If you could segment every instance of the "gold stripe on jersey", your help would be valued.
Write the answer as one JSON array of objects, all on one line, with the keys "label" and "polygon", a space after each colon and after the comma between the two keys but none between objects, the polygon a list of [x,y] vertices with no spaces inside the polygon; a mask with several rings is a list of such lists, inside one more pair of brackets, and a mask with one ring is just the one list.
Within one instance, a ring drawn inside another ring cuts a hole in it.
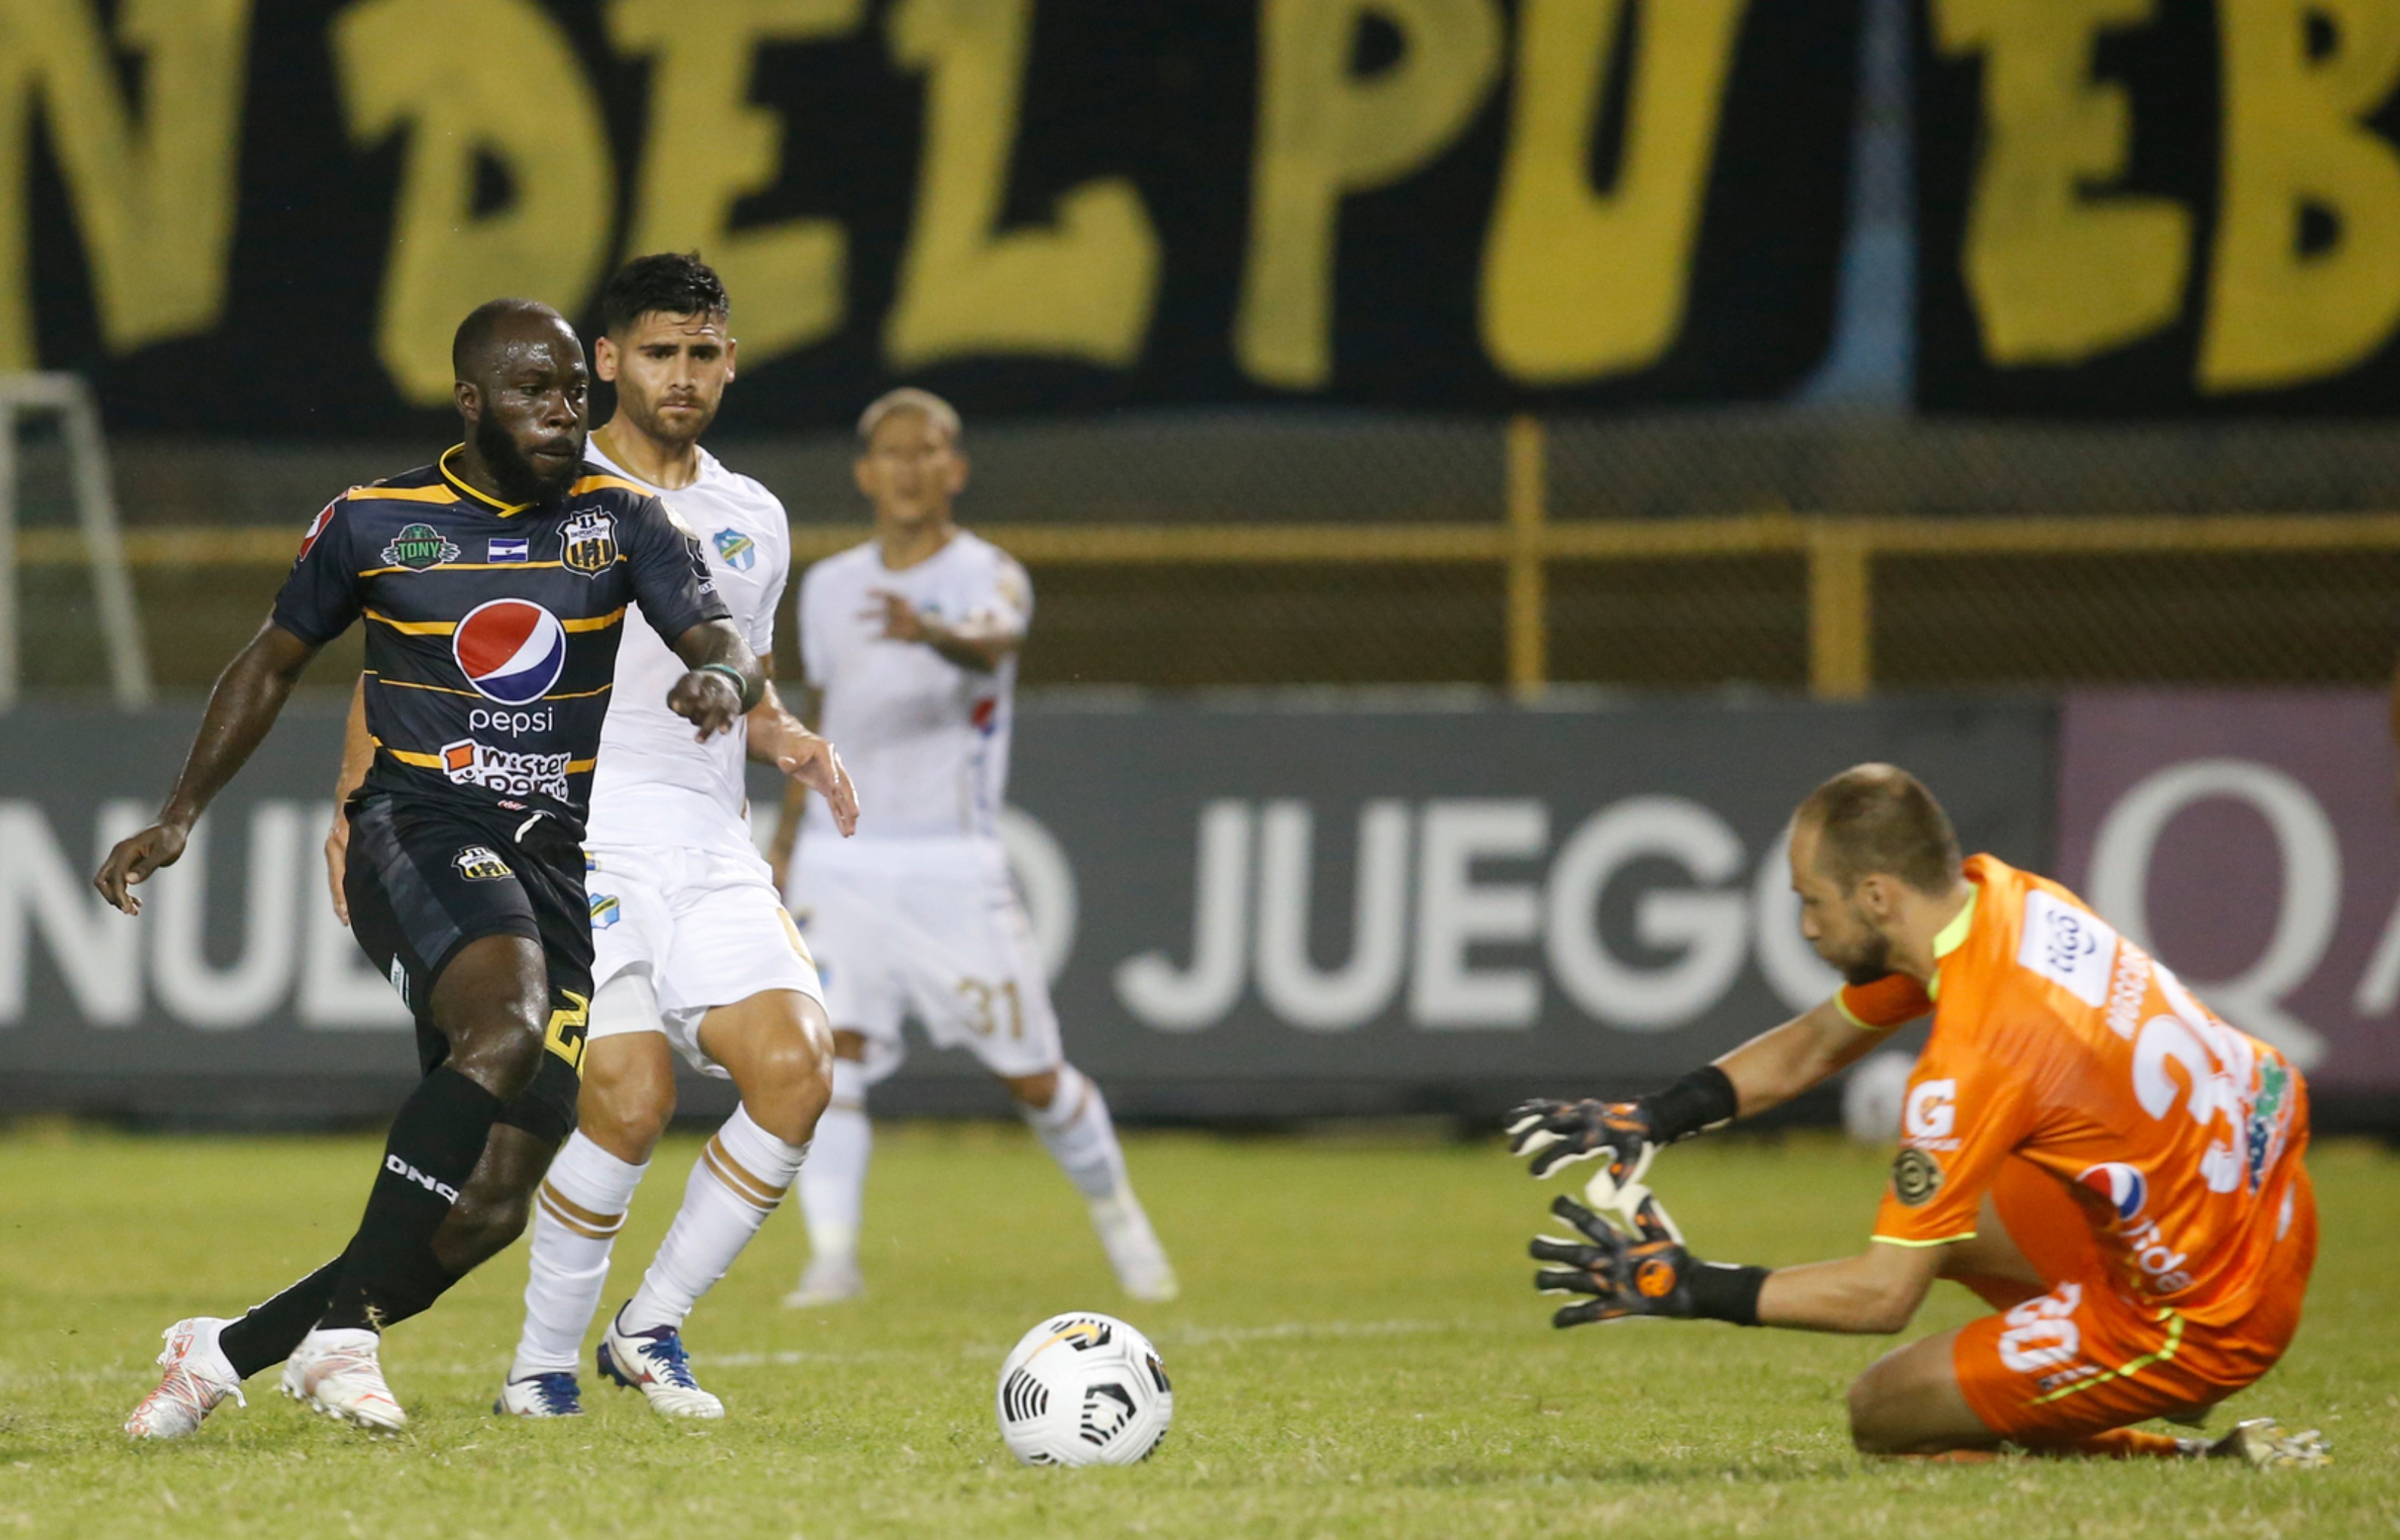
[{"label": "gold stripe on jersey", "polygon": [[445,450],[437,463],[443,479],[460,493],[488,507],[505,518],[521,513],[533,505],[528,503],[511,504],[491,497],[475,488],[450,470],[450,458],[465,447],[462,443]]},{"label": "gold stripe on jersey", "polygon": [[557,568],[564,565],[556,561],[540,562],[466,563],[451,562],[421,569],[398,566],[387,566],[359,571],[356,576],[362,578],[426,572],[450,572],[473,570]]},{"label": "gold stripe on jersey", "polygon": [[[457,621],[408,621],[399,620],[372,609],[363,611],[366,619],[384,624],[403,634],[430,635],[450,635],[455,634]],[[586,633],[605,630],[620,623],[627,609],[622,606],[601,616],[560,620],[561,626],[566,633]]]},{"label": "gold stripe on jersey", "polygon": [[569,496],[578,496],[591,491],[613,488],[620,488],[645,497],[657,495],[651,489],[621,477],[604,473],[581,477],[569,489]]},{"label": "gold stripe on jersey", "polygon": [[366,486],[353,489],[345,495],[346,500],[398,500],[449,504],[457,501],[456,496],[444,487],[437,486],[401,488],[382,486]]},{"label": "gold stripe on jersey", "polygon": [[[392,688],[426,690],[476,699],[487,699],[476,691],[434,684],[388,678],[372,670],[366,670],[364,675],[378,685]],[[553,692],[539,698],[534,704],[558,701],[588,699],[609,692],[614,688],[612,683],[590,690],[575,692]]]},{"label": "gold stripe on jersey", "polygon": [[378,611],[367,609],[362,612],[366,619],[388,626],[403,634],[423,635],[450,635],[456,633],[457,621],[407,621],[396,620]]}]

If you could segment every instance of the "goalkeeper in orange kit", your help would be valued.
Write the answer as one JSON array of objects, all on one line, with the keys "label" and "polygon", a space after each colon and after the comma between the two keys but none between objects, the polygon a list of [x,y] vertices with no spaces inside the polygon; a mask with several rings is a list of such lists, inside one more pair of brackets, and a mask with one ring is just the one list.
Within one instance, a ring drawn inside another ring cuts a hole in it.
[{"label": "goalkeeper in orange kit", "polygon": [[[1834,776],[1800,806],[1790,846],[1805,934],[1849,982],[1832,999],[1653,1096],[1628,1102],[1535,1100],[1516,1110],[1509,1132],[1537,1178],[1576,1159],[1606,1162],[1586,1192],[1609,1218],[1561,1196],[1553,1207],[1578,1233],[1533,1243],[1540,1288],[1585,1297],[1556,1313],[1560,1327],[1649,1315],[1876,1335],[1903,1329],[1937,1277],[1967,1284],[1997,1313],[1889,1352],[1858,1378],[1848,1395],[1852,1439],[1863,1452],[1928,1454],[2015,1446],[2064,1453],[2230,1457],[2264,1465],[2323,1463],[2323,1440],[2254,1419],[2213,1443],[2134,1429],[2154,1416],[2193,1423],[2271,1368],[2294,1336],[2317,1244],[2316,1215],[2303,1159],[2309,1130],[2306,1085],[2276,1050],[2223,1024],[2159,964],[2058,885],[1981,854],[1962,861],[1948,819],[1929,791],[1902,770],[1871,764]],[[1900,1150],[1868,1248],[1851,1259],[1772,1270],[1697,1261],[1641,1180],[1657,1147],[1786,1102],[1877,1046],[1889,1030],[1931,1012],[1932,1034],[1908,1085]]]}]

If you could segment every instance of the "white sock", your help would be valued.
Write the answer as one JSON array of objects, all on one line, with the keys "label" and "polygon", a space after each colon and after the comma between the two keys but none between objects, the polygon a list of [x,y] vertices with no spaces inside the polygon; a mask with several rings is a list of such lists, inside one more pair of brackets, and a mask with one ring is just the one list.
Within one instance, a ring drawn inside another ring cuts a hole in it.
[{"label": "white sock", "polygon": [[784,1196],[808,1155],[810,1146],[787,1144],[755,1123],[744,1105],[737,1110],[704,1149],[689,1179],[683,1204],[641,1285],[620,1315],[624,1330],[638,1331],[662,1326],[679,1327],[698,1301],[724,1274]]},{"label": "white sock", "polygon": [[863,1190],[871,1153],[872,1130],[866,1108],[866,1068],[860,1061],[838,1058],[833,1063],[830,1103],[819,1121],[809,1162],[799,1177],[800,1200],[813,1259],[855,1259],[863,1203]]},{"label": "white sock", "polygon": [[1057,1073],[1057,1088],[1049,1105],[1040,1110],[1020,1106],[1020,1112],[1063,1171],[1088,1202],[1099,1203],[1113,1197],[1126,1182],[1123,1152],[1100,1088],[1070,1065],[1062,1065]]},{"label": "white sock", "polygon": [[635,1190],[648,1167],[620,1161],[580,1132],[575,1133],[553,1160],[539,1193],[534,1216],[525,1324],[511,1377],[576,1370],[584,1338],[605,1286],[612,1246]]}]

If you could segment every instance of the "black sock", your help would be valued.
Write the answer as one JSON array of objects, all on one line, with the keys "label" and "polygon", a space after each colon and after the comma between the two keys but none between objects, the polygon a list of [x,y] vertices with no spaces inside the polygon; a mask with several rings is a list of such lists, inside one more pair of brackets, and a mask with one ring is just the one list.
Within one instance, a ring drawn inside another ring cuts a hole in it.
[{"label": "black sock", "polygon": [[222,1329],[218,1345],[238,1374],[243,1379],[282,1361],[315,1325],[329,1307],[344,1259],[338,1257]]},{"label": "black sock", "polygon": [[375,1329],[422,1312],[457,1279],[434,1256],[432,1239],[479,1161],[503,1102],[456,1070],[443,1066],[430,1073],[403,1105],[391,1126],[384,1162],[372,1188],[359,1230],[347,1249],[330,1305],[318,1324],[328,1329]]}]

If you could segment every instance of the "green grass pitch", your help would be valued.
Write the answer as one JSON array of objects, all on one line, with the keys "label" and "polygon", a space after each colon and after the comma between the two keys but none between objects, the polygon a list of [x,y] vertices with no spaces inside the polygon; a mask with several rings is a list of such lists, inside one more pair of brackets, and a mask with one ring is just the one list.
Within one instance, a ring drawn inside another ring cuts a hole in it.
[{"label": "green grass pitch", "polygon": [[[486,1412],[514,1339],[525,1261],[519,1247],[388,1340],[386,1366],[415,1423],[411,1438],[377,1442],[314,1418],[275,1394],[271,1371],[185,1443],[134,1447],[116,1425],[151,1382],[159,1329],[189,1311],[230,1313],[332,1254],[355,1216],[375,1153],[367,1138],[145,1138],[33,1125],[0,1135],[0,1536],[691,1536],[1292,1535],[1678,1535],[2201,1537],[2392,1534],[2400,1523],[2400,1157],[2359,1144],[2316,1152],[2326,1237],[2303,1333],[2281,1368],[2217,1417],[2269,1411],[2329,1434],[2339,1465],[2318,1473],[2015,1460],[1972,1467],[1861,1460],[1843,1437],[1842,1387],[1889,1343],[1674,1323],[1552,1332],[1521,1251],[1546,1199],[1496,1148],[1367,1135],[1310,1140],[1156,1135],[1131,1140],[1133,1170],[1185,1278],[1185,1299],[1165,1309],[1121,1302],[1070,1191],[1021,1131],[979,1126],[883,1129],[868,1200],[868,1300],[817,1315],[778,1309],[806,1244],[795,1217],[780,1215],[689,1326],[700,1373],[730,1408],[716,1426],[669,1425],[586,1373],[590,1416],[568,1424],[504,1423]],[[1021,1470],[1004,1454],[991,1424],[992,1378],[1005,1348],[1041,1315],[1070,1307],[1122,1313],[1155,1337],[1177,1384],[1177,1424],[1154,1460],[1127,1470]],[[1879,1154],[1813,1137],[1779,1142],[1706,1141],[1662,1156],[1653,1177],[1703,1256],[1781,1263],[1844,1253],[1860,1244],[1885,1171]],[[662,1150],[618,1250],[608,1305],[626,1294],[676,1204],[697,1144],[678,1138]],[[1979,1307],[1944,1285],[1915,1329],[1954,1325]]]}]

